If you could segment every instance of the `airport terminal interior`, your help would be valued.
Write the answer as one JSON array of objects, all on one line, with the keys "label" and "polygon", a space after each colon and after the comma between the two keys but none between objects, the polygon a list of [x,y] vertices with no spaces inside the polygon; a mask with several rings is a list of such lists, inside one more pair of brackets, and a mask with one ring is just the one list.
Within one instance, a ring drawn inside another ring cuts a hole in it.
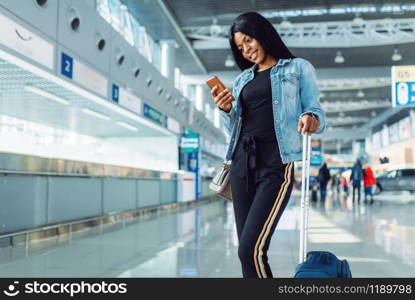
[{"label": "airport terminal interior", "polygon": [[[325,131],[311,136],[310,183],[307,193],[310,204],[307,251],[329,251],[348,261],[353,277],[415,277],[415,75],[415,1],[387,0],[294,0],[0,0],[0,273],[0,277],[164,277],[242,278],[233,202],[215,194],[209,185],[221,168],[231,139],[223,114],[213,100],[206,80],[216,75],[230,91],[241,71],[232,54],[229,41],[230,24],[239,15],[253,10],[270,21],[291,53],[310,62],[315,69],[321,107],[325,113]],[[273,234],[268,253],[268,262],[275,277],[292,277],[299,260],[303,166],[300,160],[294,163],[294,185],[288,204]],[[353,177],[361,171],[361,178]]]}]

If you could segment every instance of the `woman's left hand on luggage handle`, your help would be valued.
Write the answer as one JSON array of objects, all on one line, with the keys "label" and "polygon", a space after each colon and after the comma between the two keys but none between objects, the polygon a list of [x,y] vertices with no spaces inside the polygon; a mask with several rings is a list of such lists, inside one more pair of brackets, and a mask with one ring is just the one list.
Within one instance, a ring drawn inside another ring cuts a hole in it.
[{"label": "woman's left hand on luggage handle", "polygon": [[298,122],[298,126],[297,130],[303,135],[306,133],[311,133],[309,134],[316,132],[319,126],[319,122],[314,116],[305,114],[307,115],[303,115]]}]

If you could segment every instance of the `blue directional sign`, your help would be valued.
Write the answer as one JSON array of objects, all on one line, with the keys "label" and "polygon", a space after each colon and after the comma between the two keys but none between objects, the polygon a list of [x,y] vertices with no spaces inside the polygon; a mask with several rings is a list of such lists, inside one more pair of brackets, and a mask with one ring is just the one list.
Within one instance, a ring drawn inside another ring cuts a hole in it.
[{"label": "blue directional sign", "polygon": [[197,152],[199,147],[199,139],[197,136],[196,138],[192,137],[181,137],[180,142],[180,146],[184,152],[188,152],[186,153],[193,152]]},{"label": "blue directional sign", "polygon": [[73,58],[65,53],[63,52],[62,51],[61,60],[61,74],[71,79],[73,79]]},{"label": "blue directional sign", "polygon": [[415,105],[415,82],[398,82],[400,83],[396,83],[395,87],[396,91],[396,106],[402,106]]},{"label": "blue directional sign", "polygon": [[115,84],[113,84],[112,87],[112,99],[113,101],[118,103],[119,101],[119,87]]},{"label": "blue directional sign", "polygon": [[415,66],[392,66],[392,103],[393,107],[411,106],[415,106]]},{"label": "blue directional sign", "polygon": [[318,166],[322,165],[323,161],[322,150],[321,144],[322,146],[321,139],[311,139],[311,150],[310,165],[314,166]]}]

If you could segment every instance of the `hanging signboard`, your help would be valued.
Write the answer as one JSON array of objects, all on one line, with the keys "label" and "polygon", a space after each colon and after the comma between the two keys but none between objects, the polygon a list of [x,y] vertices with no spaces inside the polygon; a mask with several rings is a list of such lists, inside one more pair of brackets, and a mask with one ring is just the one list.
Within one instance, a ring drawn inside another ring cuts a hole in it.
[{"label": "hanging signboard", "polygon": [[115,84],[112,84],[112,101],[116,102],[120,105],[132,111],[141,115],[142,113],[142,100],[126,89],[122,88]]},{"label": "hanging signboard", "polygon": [[321,139],[311,139],[311,149],[310,164],[313,166],[318,166],[322,165],[323,161],[322,152]]},{"label": "hanging signboard", "polygon": [[61,74],[66,77],[95,92],[101,95],[106,98],[108,93],[108,80],[103,76],[93,70],[66,53],[62,52],[61,55]]},{"label": "hanging signboard", "polygon": [[54,69],[55,53],[55,46],[26,28],[10,19],[4,15],[0,13],[0,44],[1,44],[33,60],[50,69]]},{"label": "hanging signboard", "polygon": [[162,113],[155,109],[149,105],[145,103],[144,104],[144,116],[153,121],[160,124],[161,125],[163,125],[164,118]]},{"label": "hanging signboard", "polygon": [[199,146],[199,138],[187,137],[181,137],[180,143],[180,147],[184,150],[183,151],[188,153],[197,151]]},{"label": "hanging signboard", "polygon": [[394,107],[411,106],[415,106],[415,65],[413,66],[393,66],[392,69],[392,106]]},{"label": "hanging signboard", "polygon": [[166,128],[173,132],[177,134],[180,134],[180,123],[176,120],[173,118],[165,116],[165,122]]}]

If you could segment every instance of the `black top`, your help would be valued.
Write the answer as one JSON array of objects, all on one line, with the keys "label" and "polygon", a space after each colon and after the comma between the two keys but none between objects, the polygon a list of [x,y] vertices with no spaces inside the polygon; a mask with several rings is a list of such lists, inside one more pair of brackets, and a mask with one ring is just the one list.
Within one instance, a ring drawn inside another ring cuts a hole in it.
[{"label": "black top", "polygon": [[244,86],[240,94],[240,98],[242,109],[242,122],[241,135],[248,136],[253,136],[271,141],[276,141],[273,119],[272,98],[270,75],[271,68],[266,69],[266,70],[258,72],[254,72],[254,78]]}]

